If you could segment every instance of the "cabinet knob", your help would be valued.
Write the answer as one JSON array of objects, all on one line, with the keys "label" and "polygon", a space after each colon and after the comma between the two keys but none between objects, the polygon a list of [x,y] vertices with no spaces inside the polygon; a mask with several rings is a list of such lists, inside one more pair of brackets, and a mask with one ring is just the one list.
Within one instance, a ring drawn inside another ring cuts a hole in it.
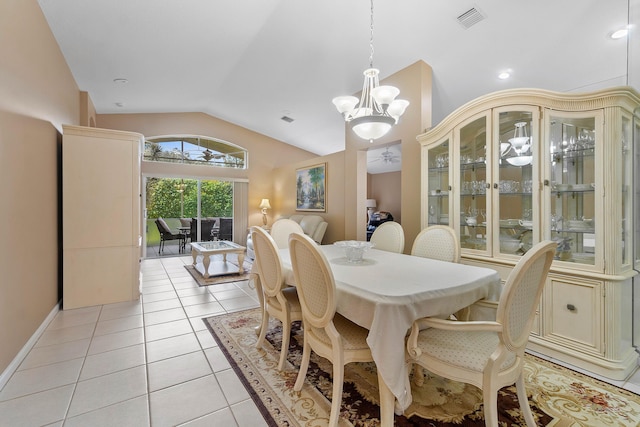
[{"label": "cabinet knob", "polygon": [[576,307],[572,304],[567,304],[567,306],[566,306],[569,311],[576,311]]}]

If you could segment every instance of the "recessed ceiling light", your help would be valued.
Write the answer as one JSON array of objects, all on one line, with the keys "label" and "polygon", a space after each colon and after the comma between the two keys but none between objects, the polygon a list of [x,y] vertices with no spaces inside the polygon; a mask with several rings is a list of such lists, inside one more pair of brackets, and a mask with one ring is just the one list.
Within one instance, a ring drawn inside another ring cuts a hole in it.
[{"label": "recessed ceiling light", "polygon": [[503,71],[498,74],[498,78],[503,80],[508,79],[511,75],[511,73],[508,69],[507,71]]},{"label": "recessed ceiling light", "polygon": [[120,84],[124,84],[128,83],[128,80],[124,78],[117,78],[112,81],[115,83]]},{"label": "recessed ceiling light", "polygon": [[629,28],[625,27],[611,33],[610,36],[611,39],[618,39],[626,37],[628,34],[628,29]]}]

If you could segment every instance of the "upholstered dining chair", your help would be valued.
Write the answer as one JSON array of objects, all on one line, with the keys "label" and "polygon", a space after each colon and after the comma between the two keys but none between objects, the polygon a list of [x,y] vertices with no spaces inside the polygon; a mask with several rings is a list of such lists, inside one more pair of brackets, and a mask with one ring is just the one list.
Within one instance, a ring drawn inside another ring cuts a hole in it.
[{"label": "upholstered dining chair", "polygon": [[386,251],[398,253],[404,253],[405,239],[403,228],[399,223],[393,221],[389,221],[383,223],[376,228],[369,241],[374,244],[374,248]]},{"label": "upholstered dining chair", "polygon": [[265,230],[259,227],[252,227],[252,237],[256,256],[255,260],[257,273],[259,277],[261,289],[263,296],[263,313],[259,336],[256,345],[257,349],[263,345],[265,338],[270,315],[282,321],[282,341],[281,352],[277,370],[283,370],[289,346],[291,330],[291,322],[303,319],[296,288],[285,285],[281,261],[275,241]]},{"label": "upholstered dining chair", "polygon": [[497,400],[499,388],[516,383],[518,400],[527,425],[532,427],[536,425],[528,403],[523,374],[524,354],[533,320],[556,248],[556,242],[542,241],[529,250],[519,261],[508,276],[498,304],[495,321],[455,321],[432,318],[419,319],[413,324],[407,343],[408,359],[443,377],[475,385],[483,391],[485,426],[498,427]]},{"label": "upholstered dining chair", "polygon": [[289,248],[295,280],[302,311],[304,336],[303,353],[299,372],[294,387],[294,391],[301,391],[309,365],[311,350],[333,363],[333,380],[332,399],[329,426],[338,426],[343,387],[344,365],[348,363],[373,361],[372,355],[366,341],[368,330],[357,325],[336,312],[336,289],[333,275],[326,258],[311,238],[305,235],[292,234],[289,239]]},{"label": "upholstered dining chair", "polygon": [[[291,233],[296,233],[305,234],[300,224],[295,221],[288,219],[279,219],[273,223],[270,234],[278,249],[288,248],[288,238]],[[260,304],[260,307],[264,309],[264,302],[262,288],[259,275],[253,273],[252,279],[257,292]],[[261,325],[256,328],[256,332],[259,336],[261,329]],[[257,272],[257,263],[252,268],[252,272]],[[255,258],[255,251],[253,247],[253,243],[250,244],[253,252],[253,258]]]},{"label": "upholstered dining chair", "polygon": [[272,225],[270,233],[278,248],[283,249],[288,247],[288,243],[289,235],[292,233],[304,234],[303,230],[299,223],[290,219],[286,218],[276,220]]},{"label": "upholstered dining chair", "polygon": [[459,262],[460,258],[460,247],[457,236],[454,229],[450,227],[441,225],[434,225],[423,229],[416,237],[412,246],[411,255],[451,262]]}]

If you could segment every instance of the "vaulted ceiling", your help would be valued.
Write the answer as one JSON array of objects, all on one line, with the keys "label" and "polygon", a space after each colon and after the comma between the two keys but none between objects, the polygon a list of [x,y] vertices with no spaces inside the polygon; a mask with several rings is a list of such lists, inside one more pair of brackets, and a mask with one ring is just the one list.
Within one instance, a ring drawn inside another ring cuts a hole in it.
[{"label": "vaulted ceiling", "polygon": [[[151,112],[204,112],[322,156],[344,149],[345,124],[330,101],[334,96],[359,92],[362,84],[362,71],[369,66],[370,0],[231,0],[112,0],[106,1],[38,0],[80,89],[88,92],[99,114]],[[612,40],[607,35],[629,23],[629,4],[637,0],[491,0],[461,1],[439,0],[374,0],[374,64],[383,78],[421,60],[433,67],[433,121],[434,125],[457,107],[482,94],[513,87],[534,87],[562,91],[582,91],[628,83],[628,38]],[[480,21],[467,28],[456,19],[473,7],[482,15]],[[512,77],[504,81],[497,78],[499,72],[510,68]],[[282,121],[283,115],[294,121]]]}]

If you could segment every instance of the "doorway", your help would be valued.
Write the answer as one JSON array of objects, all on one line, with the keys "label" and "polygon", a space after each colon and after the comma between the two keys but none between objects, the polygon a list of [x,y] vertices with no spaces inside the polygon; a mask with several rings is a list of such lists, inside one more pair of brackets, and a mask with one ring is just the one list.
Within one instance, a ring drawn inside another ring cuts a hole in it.
[{"label": "doorway", "polygon": [[[233,240],[234,187],[233,182],[221,180],[206,180],[177,177],[159,177],[149,176],[144,179],[144,190],[143,246],[144,250],[143,257],[150,258],[182,255],[190,253],[189,246],[191,242],[219,239],[224,240]],[[156,221],[159,217],[165,220],[173,236],[163,239]]]}]

